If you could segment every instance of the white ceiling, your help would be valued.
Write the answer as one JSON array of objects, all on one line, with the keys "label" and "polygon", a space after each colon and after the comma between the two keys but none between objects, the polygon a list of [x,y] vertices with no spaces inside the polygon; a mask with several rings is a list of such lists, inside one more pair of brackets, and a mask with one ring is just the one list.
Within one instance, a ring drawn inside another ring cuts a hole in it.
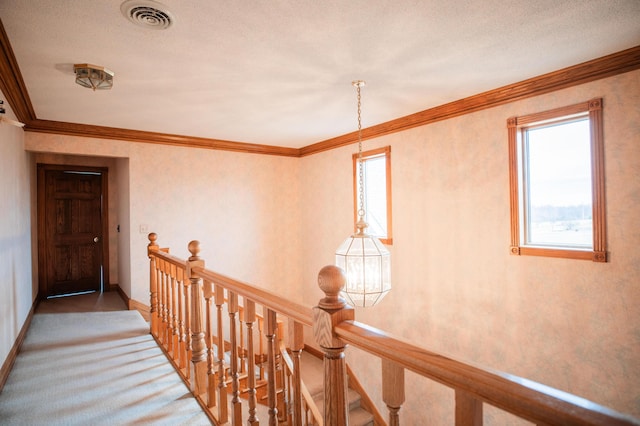
[{"label": "white ceiling", "polygon": [[[362,78],[368,84],[362,91],[362,121],[366,127],[640,45],[640,0],[288,0],[188,0],[160,0],[176,20],[168,30],[156,30],[134,25],[123,16],[119,7],[124,0],[0,0],[0,17],[7,32],[37,117],[41,119],[298,148],[356,130],[356,95],[350,81]],[[73,63],[93,63],[115,71],[113,90],[93,92],[74,83]]]}]

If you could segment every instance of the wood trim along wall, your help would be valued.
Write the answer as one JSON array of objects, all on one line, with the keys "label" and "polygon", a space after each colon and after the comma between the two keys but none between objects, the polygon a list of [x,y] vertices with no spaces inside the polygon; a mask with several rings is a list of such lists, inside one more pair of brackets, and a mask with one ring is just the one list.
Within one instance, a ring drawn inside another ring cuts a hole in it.
[{"label": "wood trim along wall", "polygon": [[[448,119],[512,102],[619,74],[640,69],[640,45],[629,49],[543,75],[472,96],[370,127],[362,130],[362,140],[369,139]],[[305,156],[358,142],[358,132],[353,132],[348,134],[313,144],[300,149],[300,156]]]},{"label": "wood trim along wall", "polygon": [[0,369],[0,393],[1,393],[11,371],[24,340],[33,318],[37,306],[39,302],[40,298],[36,297],[29,312],[11,349]]},{"label": "wood trim along wall", "polygon": [[19,121],[27,124],[36,118],[35,113],[30,100],[14,54],[3,25],[0,19],[0,88],[7,100]]},{"label": "wood trim along wall", "polygon": [[128,297],[124,291],[120,288],[118,284],[111,284],[109,290],[112,291],[117,291],[117,292],[126,305],[128,310],[137,310],[147,322],[150,321],[150,308],[149,306]]},{"label": "wood trim along wall", "polygon": [[161,133],[81,124],[36,119],[29,122],[24,129],[28,131],[108,139],[114,139],[135,142],[151,143],[178,146],[250,153],[294,157],[299,157],[299,149],[241,142]]},{"label": "wood trim along wall", "polygon": [[[7,98],[19,121],[26,124],[25,131],[39,132],[160,144],[259,154],[295,157],[303,157],[358,142],[358,132],[353,132],[312,144],[300,149],[222,140],[98,126],[43,120],[37,118],[30,100],[16,60],[13,54],[8,37],[0,19],[0,88]],[[374,138],[501,105],[511,102],[627,72],[640,69],[640,45],[631,48],[573,66],[462,99],[363,129],[362,140]]]}]

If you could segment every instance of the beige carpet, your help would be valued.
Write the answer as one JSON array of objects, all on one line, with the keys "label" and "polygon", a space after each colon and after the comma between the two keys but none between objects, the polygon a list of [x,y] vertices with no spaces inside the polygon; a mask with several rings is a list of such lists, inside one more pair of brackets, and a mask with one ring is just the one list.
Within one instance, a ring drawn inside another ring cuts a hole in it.
[{"label": "beige carpet", "polygon": [[[210,422],[150,335],[148,325],[137,311],[113,310],[119,303],[111,293],[105,293],[109,300],[96,300],[103,295],[74,296],[78,300],[45,301],[38,309],[7,382],[0,396],[0,424],[17,425],[180,425],[209,425]],[[101,309],[104,312],[67,312],[72,310]],[[71,303],[72,308],[59,306]]]}]

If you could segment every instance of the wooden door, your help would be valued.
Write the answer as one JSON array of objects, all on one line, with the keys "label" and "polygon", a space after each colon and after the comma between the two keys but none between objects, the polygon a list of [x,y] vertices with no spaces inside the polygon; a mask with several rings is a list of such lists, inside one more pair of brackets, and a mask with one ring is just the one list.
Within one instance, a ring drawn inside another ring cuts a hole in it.
[{"label": "wooden door", "polygon": [[106,216],[105,178],[106,170],[80,167],[38,165],[38,182],[39,264],[40,291],[43,297],[102,290],[105,276],[105,253],[106,241],[104,241]]}]

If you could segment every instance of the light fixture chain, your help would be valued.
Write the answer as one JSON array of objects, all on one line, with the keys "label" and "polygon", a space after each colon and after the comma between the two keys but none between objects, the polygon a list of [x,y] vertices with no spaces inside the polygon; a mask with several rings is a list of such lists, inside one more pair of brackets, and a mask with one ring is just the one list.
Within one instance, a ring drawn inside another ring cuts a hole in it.
[{"label": "light fixture chain", "polygon": [[357,91],[357,107],[358,129],[358,153],[359,175],[359,199],[360,207],[358,211],[358,214],[361,219],[364,219],[365,214],[364,201],[364,174],[363,169],[362,146],[362,135],[361,112],[361,86],[364,82],[359,81],[355,84]]},{"label": "light fixture chain", "polygon": [[344,271],[346,284],[341,293],[352,305],[366,307],[375,305],[391,290],[391,282],[390,253],[378,239],[364,231],[368,226],[365,220],[365,192],[364,183],[365,175],[362,145],[361,94],[361,89],[366,83],[361,80],[356,80],[351,83],[356,88],[357,96],[358,140],[358,155],[356,164],[358,168],[358,193],[354,201],[359,204],[357,212],[358,219],[355,224],[356,232],[346,239],[336,251],[336,265]]}]

